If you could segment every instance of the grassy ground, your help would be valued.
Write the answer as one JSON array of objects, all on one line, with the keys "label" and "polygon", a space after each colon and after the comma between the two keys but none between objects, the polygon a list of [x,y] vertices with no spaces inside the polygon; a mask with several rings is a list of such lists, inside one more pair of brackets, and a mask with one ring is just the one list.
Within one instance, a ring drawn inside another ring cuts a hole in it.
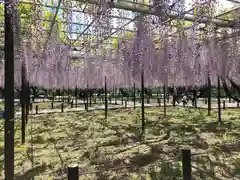
[{"label": "grassy ground", "polygon": [[[54,114],[32,116],[27,128],[27,142],[25,146],[20,146],[20,125],[19,120],[16,124],[16,130],[15,167],[16,179],[21,179],[26,180],[33,176],[37,179],[47,180],[50,176],[52,179],[66,175],[65,167],[71,163],[79,163],[81,179],[99,179],[103,180],[110,179],[124,179],[137,180],[141,179],[154,180],[175,180],[182,179],[181,174],[181,148],[191,148],[192,154],[196,154],[192,157],[193,175],[194,179],[208,180],[240,179],[240,142],[239,138],[240,130],[240,114],[239,110],[227,110],[223,111],[223,118],[224,124],[220,125],[216,125],[217,114],[214,110],[211,117],[206,116],[207,112],[204,110],[173,108],[168,108],[167,117],[163,117],[163,109],[159,108],[146,108],[146,115],[147,122],[146,127],[145,139],[140,143],[139,139],[141,128],[141,116],[140,109],[132,110],[119,110],[109,111],[109,115],[107,120],[104,119],[104,112],[100,111]],[[0,161],[3,162],[3,129],[0,134],[1,144],[0,149],[1,157]],[[2,164],[0,169],[3,170]]]}]

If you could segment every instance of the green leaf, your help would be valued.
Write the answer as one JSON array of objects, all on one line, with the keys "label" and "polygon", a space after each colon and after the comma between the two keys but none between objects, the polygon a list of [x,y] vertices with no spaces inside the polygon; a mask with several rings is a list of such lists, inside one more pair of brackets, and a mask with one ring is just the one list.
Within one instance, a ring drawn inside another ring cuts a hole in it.
[{"label": "green leaf", "polygon": [[112,40],[113,48],[116,49],[118,48],[118,39],[117,38]]}]

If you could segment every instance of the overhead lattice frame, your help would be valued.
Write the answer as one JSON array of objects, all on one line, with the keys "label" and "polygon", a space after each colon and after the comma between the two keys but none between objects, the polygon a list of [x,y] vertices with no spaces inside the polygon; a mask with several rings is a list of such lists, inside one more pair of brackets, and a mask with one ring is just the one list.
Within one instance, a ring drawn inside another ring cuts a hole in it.
[{"label": "overhead lattice frame", "polygon": [[[63,25],[63,29],[59,30],[68,36],[71,34],[78,37],[79,36],[78,40],[69,37],[66,43],[70,41],[74,41],[73,47],[77,47],[77,50],[81,49],[82,52],[86,49],[84,47],[86,43],[86,37],[88,38],[91,36],[97,36],[96,32],[92,32],[92,29],[96,29],[96,27],[101,29],[101,25],[99,25],[99,22],[95,23],[88,22],[88,23],[71,22],[71,25],[77,27],[75,30],[69,31],[69,23],[65,16],[59,19]],[[181,19],[191,21],[195,21],[198,17],[202,16],[199,22],[207,23],[211,23],[215,25],[220,28],[231,28],[238,29],[237,23],[232,20],[220,18],[228,13],[239,10],[237,7],[227,12],[216,15],[209,20],[209,16],[207,19],[206,15],[201,15],[196,12],[194,16],[191,12],[195,8],[190,8],[192,9],[186,11],[179,15],[175,12],[171,12],[167,15],[168,20],[166,22],[165,26],[175,26],[169,23],[170,20]],[[110,15],[109,18],[117,23],[116,21],[125,22],[122,24],[129,24],[134,22],[133,18],[130,18],[129,15],[123,15],[127,12],[135,12],[135,15],[133,17],[135,16],[140,13],[145,15],[154,13],[150,6],[134,3],[130,3],[128,0],[126,4],[122,2],[109,2],[109,8],[114,9],[111,11],[121,11],[116,15]],[[90,10],[95,9],[98,2],[95,0],[86,1],[82,0],[78,0],[70,2],[74,2],[79,3],[71,6],[69,2],[63,1],[60,6],[59,9],[61,9],[63,14],[70,10],[73,13],[79,13],[91,15],[97,14]],[[132,28],[121,27],[112,27],[112,35],[108,36],[103,36],[104,41],[100,42],[107,44],[112,44],[112,39],[120,38],[124,38],[124,36],[119,37],[122,30],[127,33],[136,31],[133,25]],[[32,5],[35,7],[41,7],[55,9],[55,11],[58,7],[55,5],[50,5],[50,3],[45,3],[37,1],[19,1],[20,4]],[[161,35],[156,31],[159,27],[159,25],[152,25],[152,21],[147,21],[151,26],[155,26],[155,32],[156,39],[161,39]],[[42,19],[50,24],[53,20]],[[185,30],[191,29],[191,25],[183,28]],[[170,32],[169,35],[176,35],[176,32]],[[200,29],[204,31],[204,28]],[[234,34],[237,35],[236,31]],[[20,17],[23,19],[25,17]],[[82,28],[79,30],[80,26]],[[54,3],[57,4],[57,1]],[[3,37],[2,34],[0,37]],[[75,19],[79,21],[81,20]],[[0,32],[4,33],[3,31]]]}]

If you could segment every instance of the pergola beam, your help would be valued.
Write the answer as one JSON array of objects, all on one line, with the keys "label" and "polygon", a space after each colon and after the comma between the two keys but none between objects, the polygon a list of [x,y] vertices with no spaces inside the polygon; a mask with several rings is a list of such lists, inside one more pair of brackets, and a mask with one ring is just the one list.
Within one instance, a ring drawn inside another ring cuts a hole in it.
[{"label": "pergola beam", "polygon": [[[66,11],[70,11],[71,10],[73,12],[81,13],[91,15],[93,16],[96,15],[95,13],[91,12],[85,12],[85,11],[74,8],[70,8],[62,7],[60,5],[59,9]],[[56,6],[50,5],[38,3],[23,1],[19,1],[19,3],[24,4],[34,5],[43,7],[48,8],[56,9],[58,7]],[[111,15],[108,17],[113,18],[125,20],[131,20],[133,19],[128,17],[118,16]],[[0,2],[1,5],[4,2]]]},{"label": "pergola beam", "polygon": [[[235,26],[234,27],[234,23],[224,22],[226,21],[216,19],[210,20],[207,18],[205,18],[199,19],[198,16],[193,15],[189,14],[186,14],[182,16],[179,16],[177,12],[173,12],[173,11],[169,13],[166,15],[170,18],[175,19],[180,19],[193,22],[197,21],[200,23],[212,23],[216,25],[218,27],[235,28],[237,29],[239,27]],[[155,12],[150,7],[148,8],[138,7],[135,5],[123,4],[116,2],[109,2],[109,7],[114,8],[140,13],[145,14],[155,15]],[[95,0],[75,0],[75,1],[88,3],[90,4],[94,4],[98,5],[98,2]]]},{"label": "pergola beam", "polygon": [[[96,14],[92,12],[88,12],[83,10],[81,10],[74,8],[69,8],[60,6],[59,9],[66,11],[70,11],[74,12],[87,14],[92,15],[96,15]],[[49,8],[56,9],[57,7],[57,6],[46,4],[38,3],[23,1],[19,1],[19,3],[32,5],[44,7]],[[128,17],[116,16],[112,15],[108,17],[112,18],[123,19],[127,20],[131,20],[133,19]],[[4,3],[2,2],[0,2],[0,3]]]},{"label": "pergola beam", "polygon": [[[84,23],[80,23],[72,22],[70,23],[66,21],[61,20],[61,21],[58,22],[61,23],[69,25],[69,24],[79,26],[87,26],[90,24]],[[52,21],[53,20],[41,19],[37,19],[37,20],[51,23]],[[101,25],[96,25],[94,24],[90,26],[93,28],[99,27],[102,28],[105,26]],[[134,30],[128,29],[124,29],[124,31],[131,32],[135,32]],[[119,29],[120,28],[112,27],[108,27],[113,30]],[[25,17],[19,17],[22,19],[28,19]],[[82,31],[77,32],[80,34],[81,32]],[[67,32],[70,34],[73,32]],[[1,14],[0,16],[1,18]],[[78,29],[77,27],[76,29]]]},{"label": "pergola beam", "polygon": [[225,15],[233,12],[240,9],[240,7],[239,7],[232,9],[226,12],[221,13],[215,16],[217,18]]},{"label": "pergola beam", "polygon": [[240,1],[236,0],[227,0],[227,1],[240,4]]},{"label": "pergola beam", "polygon": [[[227,22],[223,20],[217,19],[209,20],[206,16],[206,18],[199,19],[198,16],[197,16],[190,14],[186,14],[183,16],[178,16],[180,15],[176,12],[174,12],[172,11],[171,13],[167,14],[168,17],[174,19],[180,19],[193,22],[197,20],[198,22],[203,23],[212,23],[219,27],[223,27],[230,28],[238,29],[239,27],[237,26],[233,26],[236,24],[232,22]],[[146,14],[155,15],[155,13],[150,7],[144,6],[146,7],[138,7],[142,5],[136,4],[131,4],[133,5],[114,2],[109,2],[109,6],[112,8],[114,8],[129,11]],[[38,3],[29,2],[25,1],[21,1],[18,3],[31,4],[41,6],[49,8],[57,8],[56,6]],[[73,11],[74,12],[79,12],[93,15],[94,13],[87,12],[83,12],[83,10],[75,9],[77,8],[72,8],[60,7],[60,9],[68,11],[69,10]],[[98,5],[98,1],[96,0],[73,0],[75,1],[84,3],[89,4],[93,4]],[[110,16],[113,18],[117,18],[131,20],[131,18],[118,16]],[[240,3],[239,1],[233,0],[227,0],[236,3]]]}]

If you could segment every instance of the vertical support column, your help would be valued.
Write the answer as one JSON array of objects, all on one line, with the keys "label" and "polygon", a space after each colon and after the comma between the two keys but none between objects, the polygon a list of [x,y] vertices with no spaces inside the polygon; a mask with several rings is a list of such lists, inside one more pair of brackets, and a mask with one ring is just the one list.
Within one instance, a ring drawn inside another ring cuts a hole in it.
[{"label": "vertical support column", "polygon": [[21,85],[20,96],[21,112],[21,119],[22,123],[21,130],[21,140],[22,142],[20,143],[24,144],[25,142],[25,137],[26,121],[26,71],[24,62],[22,62],[21,69]]},{"label": "vertical support column", "polygon": [[30,106],[30,86],[28,81],[27,80],[26,89],[26,125],[28,122],[28,118]]},{"label": "vertical support column", "polygon": [[183,180],[190,180],[192,179],[191,172],[191,151],[189,150],[184,150],[183,148],[182,153],[182,160],[183,166],[182,164],[183,172]]},{"label": "vertical support column", "polygon": [[136,109],[136,89],[135,84],[134,82],[133,89],[133,99],[134,103],[133,101],[134,105],[134,109]]},{"label": "vertical support column", "polygon": [[105,75],[104,91],[105,93],[105,118],[107,118],[108,104],[107,91],[107,80]]},{"label": "vertical support column", "polygon": [[220,78],[218,75],[217,82],[217,86],[218,84],[217,91],[217,95],[218,109],[218,122],[221,123],[222,122],[221,113],[221,98],[220,100],[221,96],[220,83]]},{"label": "vertical support column", "polygon": [[87,88],[85,92],[87,93],[85,93],[86,97],[86,111],[88,111],[89,103],[89,88],[87,83]]},{"label": "vertical support column", "polygon": [[166,116],[166,85],[165,83],[163,87],[164,95],[164,116]]},{"label": "vertical support column", "polygon": [[141,137],[144,137],[145,131],[145,113],[144,98],[144,70],[142,70],[141,75],[141,109],[142,113],[141,111],[142,119],[142,128]]},{"label": "vertical support column", "polygon": [[29,108],[31,112],[32,110],[32,103],[30,103]]},{"label": "vertical support column", "polygon": [[5,56],[4,57],[4,68],[5,72],[4,83],[4,95],[5,99],[4,104],[4,146],[5,144],[4,153],[4,165],[5,169],[4,173],[5,175],[5,179],[10,179],[8,180],[14,179],[14,48],[13,27],[12,23],[13,21],[13,14],[11,14],[15,11],[9,11],[9,4],[13,2],[10,0],[5,0],[5,5],[4,3],[5,8],[4,12],[5,16],[5,36],[4,47],[5,45],[4,52]]},{"label": "vertical support column", "polygon": [[38,114],[38,105],[36,105],[35,112],[36,110],[36,114]]},{"label": "vertical support column", "polygon": [[212,92],[211,94],[212,91],[211,86],[211,82],[209,72],[208,75],[208,116],[212,115],[211,114],[211,100]]},{"label": "vertical support column", "polygon": [[116,96],[117,90],[115,86],[114,91],[114,93],[115,105],[117,105],[117,94]]},{"label": "vertical support column", "polygon": [[70,165],[68,166],[67,175],[68,180],[78,180],[79,178],[79,174],[78,165],[72,164],[74,165]]},{"label": "vertical support column", "polygon": [[64,110],[64,103],[62,103],[61,106],[61,111],[63,114]]}]

